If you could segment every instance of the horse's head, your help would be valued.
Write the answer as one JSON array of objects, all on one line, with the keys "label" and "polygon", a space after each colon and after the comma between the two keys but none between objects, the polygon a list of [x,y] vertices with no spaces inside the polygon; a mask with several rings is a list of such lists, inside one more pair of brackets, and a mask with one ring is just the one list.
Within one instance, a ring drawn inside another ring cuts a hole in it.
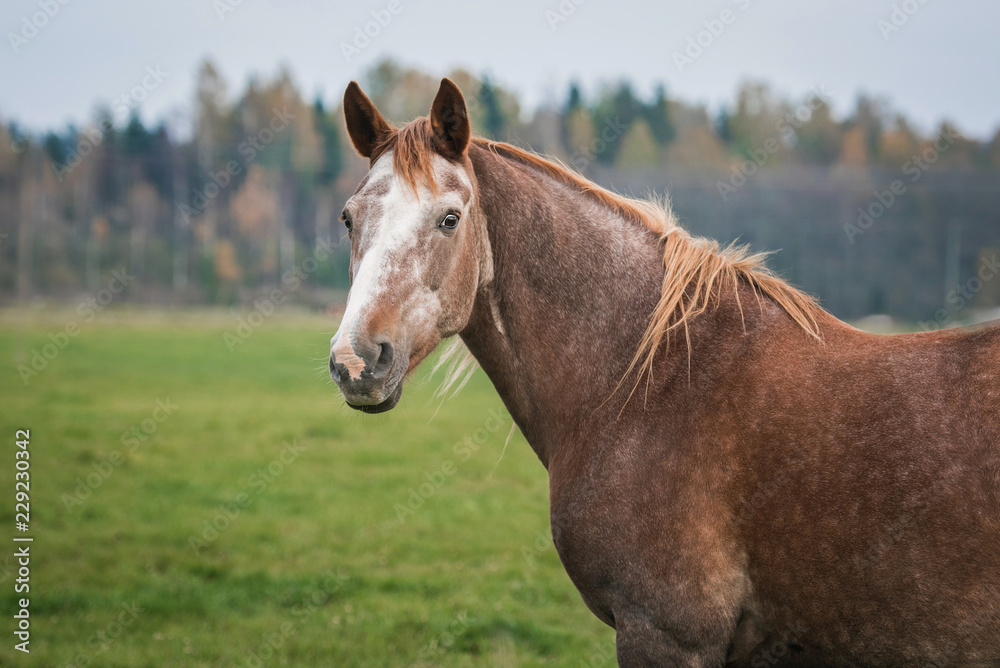
[{"label": "horse's head", "polygon": [[342,219],[348,231],[351,247],[350,275],[352,284],[344,317],[331,343],[330,372],[350,407],[372,413],[393,409],[401,396],[403,380],[443,339],[461,331],[469,320],[479,285],[490,279],[491,265],[484,221],[476,203],[477,182],[467,153],[471,131],[464,100],[457,86],[446,78],[441,84],[428,117],[419,118],[398,130],[386,121],[354,81],[345,92],[344,107],[348,132],[357,151],[371,162],[369,172],[346,203]]}]

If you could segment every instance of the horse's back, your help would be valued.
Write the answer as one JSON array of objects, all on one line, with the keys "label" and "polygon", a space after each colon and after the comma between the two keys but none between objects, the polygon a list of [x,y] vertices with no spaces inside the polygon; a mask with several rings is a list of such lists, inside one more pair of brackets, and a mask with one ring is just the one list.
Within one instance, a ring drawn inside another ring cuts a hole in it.
[{"label": "horse's back", "polygon": [[581,420],[567,448],[549,463],[553,537],[567,570],[591,608],[626,637],[653,638],[635,625],[644,620],[688,642],[726,648],[731,665],[873,666],[944,665],[959,666],[1000,665],[1000,440],[1000,326],[971,332],[874,337],[831,320],[823,345],[790,328],[772,336],[742,337],[729,355],[696,344],[679,382],[634,398],[615,420]]},{"label": "horse's back", "polygon": [[[802,358],[783,350],[787,385],[798,390],[768,393],[771,405],[750,401],[751,410],[767,415],[763,438],[750,440],[747,453],[765,463],[754,468],[741,511],[750,518],[738,525],[748,551],[754,594],[751,607],[767,621],[763,625],[781,629],[789,624],[810,628],[810,642],[795,643],[819,658],[846,647],[845,659],[871,665],[909,665],[919,660],[933,659],[950,665],[994,665],[1000,663],[1000,325],[969,331],[877,337],[844,327],[832,333],[825,346],[812,348]],[[775,373],[769,373],[766,382],[774,383]]]}]

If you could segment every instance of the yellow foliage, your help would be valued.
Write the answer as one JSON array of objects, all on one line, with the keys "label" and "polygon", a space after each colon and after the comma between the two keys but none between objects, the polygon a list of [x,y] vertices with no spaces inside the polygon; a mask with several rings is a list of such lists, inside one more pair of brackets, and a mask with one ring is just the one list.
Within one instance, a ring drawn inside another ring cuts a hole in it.
[{"label": "yellow foliage", "polygon": [[272,236],[276,233],[278,222],[278,196],[272,187],[266,170],[256,164],[250,168],[246,179],[230,203],[230,212],[242,234],[259,238]]},{"label": "yellow foliage", "polygon": [[912,136],[903,130],[895,129],[883,133],[880,139],[880,151],[883,158],[889,162],[903,164],[916,152],[917,147]]},{"label": "yellow foliage", "polygon": [[866,167],[869,162],[869,154],[863,130],[860,126],[855,126],[848,130],[844,135],[841,144],[841,151],[838,163],[849,167],[860,168]]},{"label": "yellow foliage", "polygon": [[709,169],[723,170],[727,168],[730,160],[725,147],[707,125],[692,125],[682,129],[673,143],[669,147],[666,157],[668,164],[682,165],[687,168],[704,170]]},{"label": "yellow foliage", "polygon": [[592,145],[596,135],[592,120],[588,111],[581,107],[571,112],[566,121],[567,127],[567,146],[572,154],[588,154],[591,150]]},{"label": "yellow foliage", "polygon": [[634,121],[623,138],[616,163],[621,169],[636,169],[655,166],[659,161],[659,147],[647,122],[641,118]]},{"label": "yellow foliage", "polygon": [[234,283],[239,281],[242,277],[242,270],[240,266],[234,246],[227,239],[220,239],[216,245],[216,249],[214,261],[214,268],[217,278],[224,283]]},{"label": "yellow foliage", "polygon": [[93,217],[91,225],[91,230],[93,237],[102,242],[108,235],[110,231],[110,226],[106,218],[102,215],[97,215]]},{"label": "yellow foliage", "polygon": [[313,171],[322,163],[323,141],[316,129],[313,109],[306,105],[298,105],[293,128],[293,139],[291,159],[292,165],[299,171]]}]

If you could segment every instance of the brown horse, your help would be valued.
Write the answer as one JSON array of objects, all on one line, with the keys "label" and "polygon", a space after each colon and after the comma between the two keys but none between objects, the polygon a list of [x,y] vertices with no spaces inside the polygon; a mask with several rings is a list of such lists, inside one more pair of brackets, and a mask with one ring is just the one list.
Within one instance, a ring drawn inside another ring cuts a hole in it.
[{"label": "brown horse", "polygon": [[977,666],[1000,666],[1000,327],[894,336],[868,335],[841,322],[764,268],[759,257],[694,238],[678,226],[665,206],[615,195],[550,161],[509,145],[472,137],[463,96],[453,83],[444,79],[428,115],[397,129],[385,120],[354,82],[347,88],[344,105],[349,135],[371,169],[345,206],[343,218],[350,235],[352,287],[344,319],[332,341],[330,371],[350,406],[370,413],[391,409],[400,399],[403,380],[444,338],[457,334],[487,374],[549,474],[553,539],[566,570],[594,614],[616,629],[618,660],[624,666]]}]

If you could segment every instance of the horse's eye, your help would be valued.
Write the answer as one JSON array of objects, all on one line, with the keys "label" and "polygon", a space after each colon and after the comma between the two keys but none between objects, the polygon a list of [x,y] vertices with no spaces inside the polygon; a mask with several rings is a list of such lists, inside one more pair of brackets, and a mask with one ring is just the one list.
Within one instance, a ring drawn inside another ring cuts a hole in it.
[{"label": "horse's eye", "polygon": [[345,212],[341,215],[341,219],[345,226],[348,231],[352,231],[352,222],[349,215]]},{"label": "horse's eye", "polygon": [[442,218],[439,223],[440,228],[448,230],[452,230],[456,228],[458,224],[459,220],[459,216],[455,214],[448,214]]}]

